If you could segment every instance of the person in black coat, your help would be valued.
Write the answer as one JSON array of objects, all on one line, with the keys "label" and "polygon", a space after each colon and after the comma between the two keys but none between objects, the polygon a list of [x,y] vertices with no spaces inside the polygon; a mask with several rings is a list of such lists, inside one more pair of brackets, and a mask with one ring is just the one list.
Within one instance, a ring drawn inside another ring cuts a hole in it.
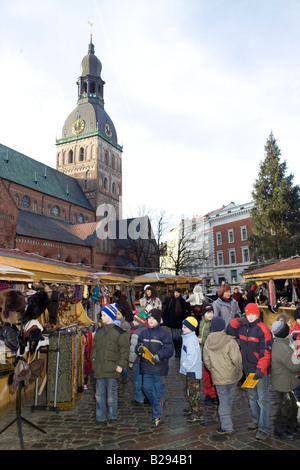
[{"label": "person in black coat", "polygon": [[120,290],[116,290],[113,295],[114,299],[115,297],[115,301],[118,305],[118,308],[127,322],[131,322],[133,318],[133,312],[131,307],[128,302],[126,297]]},{"label": "person in black coat", "polygon": [[175,288],[173,296],[169,300],[166,306],[164,314],[164,322],[171,330],[172,338],[174,346],[175,353],[175,357],[180,357],[181,353],[181,346],[182,340],[181,336],[182,332],[182,322],[189,314],[189,306],[182,297],[181,294],[182,292],[180,288]]}]

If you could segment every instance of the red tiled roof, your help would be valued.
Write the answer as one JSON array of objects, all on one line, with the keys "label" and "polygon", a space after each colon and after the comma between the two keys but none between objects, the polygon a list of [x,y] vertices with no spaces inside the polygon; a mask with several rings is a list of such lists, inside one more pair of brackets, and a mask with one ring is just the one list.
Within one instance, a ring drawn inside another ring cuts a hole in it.
[{"label": "red tiled roof", "polygon": [[274,264],[269,265],[250,272],[247,272],[247,276],[249,275],[260,274],[270,272],[289,270],[299,269],[300,271],[300,257],[299,257],[291,259],[285,260],[283,260],[278,262]]}]

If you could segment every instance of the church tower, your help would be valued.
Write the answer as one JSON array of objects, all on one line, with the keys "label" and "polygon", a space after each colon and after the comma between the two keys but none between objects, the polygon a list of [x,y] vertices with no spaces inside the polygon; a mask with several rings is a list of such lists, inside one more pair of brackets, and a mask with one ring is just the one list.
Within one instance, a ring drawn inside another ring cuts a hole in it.
[{"label": "church tower", "polygon": [[78,180],[87,198],[96,211],[100,204],[111,204],[115,209],[117,218],[122,218],[120,203],[122,192],[122,147],[118,144],[117,135],[114,124],[104,108],[104,82],[101,77],[102,64],[95,54],[95,50],[91,35],[90,43],[88,47],[88,53],[81,61],[81,74],[78,80],[78,98],[76,107],[67,118],[64,124],[62,132],[62,138],[56,140],[57,154],[57,170],[75,178]]}]

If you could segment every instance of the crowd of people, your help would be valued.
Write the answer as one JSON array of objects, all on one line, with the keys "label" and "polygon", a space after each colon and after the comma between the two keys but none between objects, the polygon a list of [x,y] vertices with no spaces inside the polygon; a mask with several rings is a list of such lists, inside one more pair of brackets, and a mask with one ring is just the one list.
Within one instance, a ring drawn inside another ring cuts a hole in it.
[{"label": "crowd of people", "polygon": [[[127,367],[132,370],[134,388],[133,405],[150,403],[152,407],[152,427],[161,425],[164,412],[165,382],[168,372],[169,359],[174,355],[180,361],[178,365],[179,373],[186,376],[186,393],[189,405],[185,411],[188,421],[204,425],[203,406],[217,406],[220,423],[217,433],[226,434],[234,432],[231,413],[237,386],[250,379],[252,383],[247,389],[252,420],[248,428],[256,431],[256,439],[265,440],[271,433],[269,416],[270,412],[270,383],[276,392],[277,402],[277,414],[274,421],[274,434],[279,438],[291,440],[300,430],[297,419],[300,377],[300,306],[294,312],[295,325],[291,326],[289,317],[282,315],[276,318],[270,330],[261,319],[254,288],[249,291],[249,298],[243,304],[231,290],[230,285],[223,283],[218,292],[218,298],[209,303],[198,286],[184,298],[180,288],[175,288],[173,294],[162,304],[155,288],[148,284],[140,301],[140,308],[135,311],[132,318],[127,317],[117,302],[102,308],[101,314],[103,326],[95,334],[91,355],[92,366],[96,380],[96,423],[100,426],[107,420],[114,422],[117,418],[118,399],[117,394],[118,380],[127,380]],[[204,400],[200,394],[202,380]]]}]

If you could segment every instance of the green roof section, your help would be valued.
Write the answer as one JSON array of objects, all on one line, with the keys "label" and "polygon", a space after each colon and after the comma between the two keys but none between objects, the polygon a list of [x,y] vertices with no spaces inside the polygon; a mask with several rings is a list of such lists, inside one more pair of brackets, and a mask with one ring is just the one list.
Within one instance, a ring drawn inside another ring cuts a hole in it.
[{"label": "green roof section", "polygon": [[92,211],[93,209],[81,188],[77,180],[57,170],[12,149],[0,143],[0,177],[7,180],[63,200]]}]

